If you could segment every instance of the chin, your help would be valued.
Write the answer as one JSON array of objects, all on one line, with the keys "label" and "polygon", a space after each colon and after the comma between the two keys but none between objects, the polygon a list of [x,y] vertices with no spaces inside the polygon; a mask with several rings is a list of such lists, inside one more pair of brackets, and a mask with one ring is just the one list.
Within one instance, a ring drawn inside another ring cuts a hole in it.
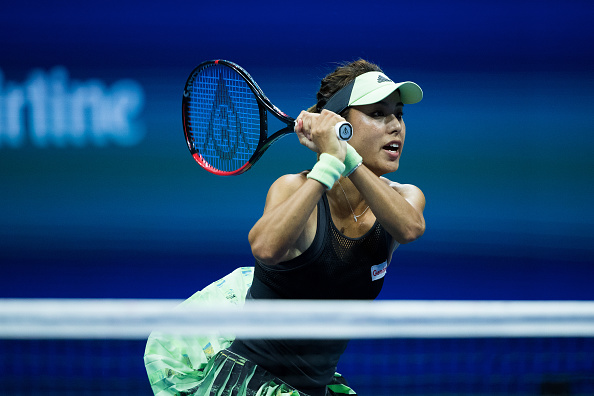
[{"label": "chin", "polygon": [[395,172],[399,169],[399,165],[397,163],[396,166],[392,166],[379,168],[372,168],[368,166],[369,169],[375,174],[379,177],[387,174]]},{"label": "chin", "polygon": [[390,163],[388,167],[387,168],[387,172],[385,173],[391,173],[396,172],[399,168],[399,160],[395,161],[397,162]]}]

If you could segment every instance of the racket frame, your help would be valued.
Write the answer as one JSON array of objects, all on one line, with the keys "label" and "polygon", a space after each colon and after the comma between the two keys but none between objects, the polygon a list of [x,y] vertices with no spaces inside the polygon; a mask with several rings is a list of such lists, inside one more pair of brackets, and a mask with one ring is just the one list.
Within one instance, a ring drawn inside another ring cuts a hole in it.
[{"label": "racket frame", "polygon": [[[283,136],[294,132],[295,119],[284,113],[269,100],[252,77],[243,68],[236,64],[226,60],[219,59],[202,62],[190,73],[185,85],[182,102],[182,117],[184,133],[187,146],[196,162],[202,167],[211,173],[222,176],[240,175],[251,168],[271,145]],[[260,121],[260,136],[258,144],[252,155],[244,165],[237,169],[232,171],[224,171],[214,167],[202,157],[202,156],[192,145],[190,137],[191,129],[186,119],[187,109],[189,105],[193,82],[202,70],[213,65],[222,65],[228,67],[237,73],[243,78],[254,95],[258,104]],[[287,126],[268,136],[268,111]]]}]

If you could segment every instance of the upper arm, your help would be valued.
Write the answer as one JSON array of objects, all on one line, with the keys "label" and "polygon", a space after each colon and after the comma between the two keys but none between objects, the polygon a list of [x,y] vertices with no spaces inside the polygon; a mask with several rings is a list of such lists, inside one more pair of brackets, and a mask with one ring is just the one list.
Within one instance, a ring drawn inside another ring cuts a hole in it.
[{"label": "upper arm", "polygon": [[274,209],[277,205],[281,204],[285,201],[299,189],[307,179],[301,172],[300,174],[290,174],[284,175],[277,179],[271,186],[267,194],[265,205],[264,212]]},{"label": "upper arm", "polygon": [[410,184],[403,184],[392,182],[387,179],[382,177],[381,179],[401,197],[398,210],[399,214],[398,227],[392,230],[391,234],[394,239],[400,243],[408,243],[417,239],[424,234],[426,225],[423,213],[425,208],[425,196],[419,188]]},{"label": "upper arm", "polygon": [[402,184],[388,180],[387,178],[382,177],[381,179],[402,196],[421,216],[424,211],[426,202],[425,197],[422,191],[417,187],[411,184]]},{"label": "upper arm", "polygon": [[299,203],[309,194],[300,190],[306,183],[307,179],[304,173],[299,174],[285,175],[275,181],[269,189],[263,214],[250,231],[248,237],[254,256],[264,263],[272,265],[278,262],[288,260],[299,255],[309,247],[315,235],[316,227],[316,213],[315,202],[311,210]]}]

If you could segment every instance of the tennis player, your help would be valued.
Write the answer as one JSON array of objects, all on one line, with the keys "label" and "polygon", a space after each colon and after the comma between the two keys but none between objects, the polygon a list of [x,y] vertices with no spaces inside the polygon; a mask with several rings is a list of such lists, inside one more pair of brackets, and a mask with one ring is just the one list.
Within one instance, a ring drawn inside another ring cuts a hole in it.
[{"label": "tennis player", "polygon": [[[417,103],[422,99],[422,90],[417,84],[410,82],[395,83],[377,66],[362,59],[339,67],[322,80],[316,105],[298,115],[296,129],[300,143],[316,154],[318,160],[309,171],[282,176],[272,184],[268,193],[263,214],[250,231],[249,240],[255,260],[253,279],[242,270],[228,276],[222,284],[233,285],[234,290],[245,290],[246,303],[253,299],[375,299],[381,290],[393,252],[399,245],[416,240],[425,232],[424,216],[425,198],[419,187],[391,181],[383,176],[398,170],[405,141],[406,130],[403,115],[403,105]],[[348,340],[270,340],[237,339],[219,343],[221,351],[211,350],[206,363],[193,365],[194,381],[185,380],[185,386],[173,385],[175,375],[170,375],[168,381],[163,375],[150,381],[156,394],[155,381],[160,380],[158,390],[170,394],[219,394],[222,389],[240,395],[301,395],[320,396],[355,393],[336,371],[339,360],[347,345]],[[337,138],[337,131],[346,122],[353,127],[353,137],[348,143]],[[158,352],[146,345],[151,365],[158,359]],[[156,366],[163,372],[161,360]],[[181,346],[175,345],[174,349],[179,352]]]}]

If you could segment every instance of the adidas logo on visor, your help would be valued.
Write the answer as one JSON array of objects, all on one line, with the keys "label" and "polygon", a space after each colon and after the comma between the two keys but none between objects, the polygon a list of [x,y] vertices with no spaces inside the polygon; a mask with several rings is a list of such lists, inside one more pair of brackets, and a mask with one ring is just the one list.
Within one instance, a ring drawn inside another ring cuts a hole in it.
[{"label": "adidas logo on visor", "polygon": [[385,76],[383,75],[378,75],[377,82],[379,83],[388,82],[392,82],[392,80],[391,80]]}]

